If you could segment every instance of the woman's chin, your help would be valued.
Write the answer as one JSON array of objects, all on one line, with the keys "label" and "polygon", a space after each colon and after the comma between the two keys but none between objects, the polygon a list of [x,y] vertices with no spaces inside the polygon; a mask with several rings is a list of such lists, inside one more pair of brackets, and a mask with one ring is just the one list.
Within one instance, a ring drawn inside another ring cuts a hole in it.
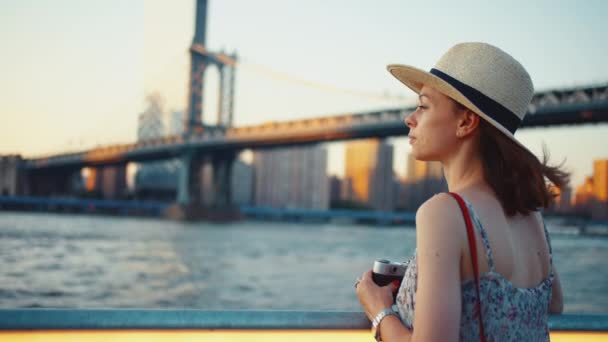
[{"label": "woman's chin", "polygon": [[414,148],[412,148],[411,152],[410,152],[415,159],[421,161],[434,161],[438,159],[433,157],[433,156],[418,150]]},{"label": "woman's chin", "polygon": [[413,159],[420,160],[424,160],[425,155],[422,153],[417,149],[413,147],[412,148],[410,154],[415,158]]}]

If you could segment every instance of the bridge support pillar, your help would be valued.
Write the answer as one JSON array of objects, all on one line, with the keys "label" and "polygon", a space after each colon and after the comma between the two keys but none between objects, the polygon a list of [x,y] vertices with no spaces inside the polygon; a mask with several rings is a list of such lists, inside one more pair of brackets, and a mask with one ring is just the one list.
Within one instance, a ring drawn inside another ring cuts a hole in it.
[{"label": "bridge support pillar", "polygon": [[217,152],[209,157],[198,156],[193,152],[188,152],[181,157],[182,166],[179,173],[177,195],[177,204],[166,213],[170,217],[180,219],[196,219],[229,220],[238,216],[232,205],[232,197],[231,180],[232,166],[236,156],[235,152]]},{"label": "bridge support pillar", "polygon": [[116,165],[93,168],[94,167],[89,168],[89,173],[85,185],[85,189],[89,192],[97,192],[103,199],[115,199],[124,195],[127,189],[126,176],[126,165]]},{"label": "bridge support pillar", "polygon": [[213,169],[213,186],[212,191],[214,196],[211,206],[219,208],[228,208],[232,206],[232,194],[231,181],[232,169],[235,158],[235,153],[231,151],[229,152],[215,154],[212,159]]},{"label": "bridge support pillar", "polygon": [[204,163],[204,160],[193,152],[189,151],[180,158],[181,165],[178,176],[177,195],[177,203],[181,206],[201,205],[204,201],[202,194],[201,169]]},{"label": "bridge support pillar", "polygon": [[101,191],[104,199],[114,199],[119,198],[125,195],[127,190],[126,177],[126,165],[116,165],[112,166],[107,166],[102,169],[102,184]]}]

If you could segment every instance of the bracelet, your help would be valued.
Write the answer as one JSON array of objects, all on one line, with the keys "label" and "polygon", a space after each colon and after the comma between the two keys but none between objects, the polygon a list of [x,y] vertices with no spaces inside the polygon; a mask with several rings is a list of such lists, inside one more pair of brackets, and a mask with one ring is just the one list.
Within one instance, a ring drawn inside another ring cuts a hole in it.
[{"label": "bracelet", "polygon": [[399,318],[399,315],[395,305],[394,305],[390,308],[386,309],[382,311],[378,314],[377,315],[372,322],[372,334],[376,340],[376,341],[381,342],[381,340],[380,333],[378,328],[381,321],[387,316],[391,315],[395,315]]}]

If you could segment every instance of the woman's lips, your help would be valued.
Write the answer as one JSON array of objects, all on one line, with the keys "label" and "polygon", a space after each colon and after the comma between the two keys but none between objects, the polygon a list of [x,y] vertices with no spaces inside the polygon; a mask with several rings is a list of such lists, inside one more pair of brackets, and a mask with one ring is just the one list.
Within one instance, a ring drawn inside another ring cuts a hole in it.
[{"label": "woman's lips", "polygon": [[409,143],[412,144],[416,139],[415,137],[411,136],[409,136]]}]

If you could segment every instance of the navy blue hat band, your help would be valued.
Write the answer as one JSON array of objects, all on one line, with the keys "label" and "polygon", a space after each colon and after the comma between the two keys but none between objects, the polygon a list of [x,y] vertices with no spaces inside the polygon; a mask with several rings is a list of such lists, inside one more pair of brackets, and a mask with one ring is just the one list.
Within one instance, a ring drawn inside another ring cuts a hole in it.
[{"label": "navy blue hat band", "polygon": [[465,84],[435,68],[431,68],[430,73],[440,78],[445,81],[456,89],[461,93],[478,108],[485,114],[500,124],[510,132],[514,134],[522,120],[515,114],[504,106],[483,94],[476,89]]}]

